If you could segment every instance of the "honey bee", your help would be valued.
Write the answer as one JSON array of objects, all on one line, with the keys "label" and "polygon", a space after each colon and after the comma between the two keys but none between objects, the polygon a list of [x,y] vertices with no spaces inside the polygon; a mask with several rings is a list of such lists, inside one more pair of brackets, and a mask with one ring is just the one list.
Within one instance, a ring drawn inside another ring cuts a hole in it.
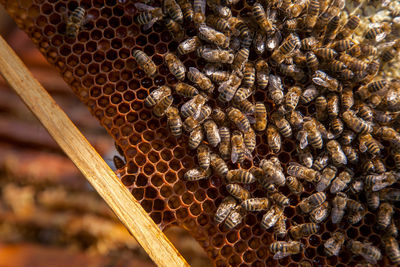
[{"label": "honey bee", "polygon": [[328,22],[324,35],[323,41],[323,45],[327,45],[329,44],[335,39],[339,25],[339,22],[340,16],[336,15]]},{"label": "honey bee", "polygon": [[226,63],[230,64],[234,61],[234,56],[230,51],[226,50],[218,49],[214,49],[208,46],[202,46],[198,48],[197,49],[197,53],[199,57],[201,57],[208,62],[221,63]]},{"label": "honey bee", "polygon": [[397,131],[390,127],[384,126],[378,129],[376,133],[377,136],[382,138],[384,140],[388,141],[397,148],[400,144],[400,135]]},{"label": "honey bee", "polygon": [[270,197],[275,204],[281,206],[285,207],[290,205],[290,200],[284,195],[278,192],[276,192],[272,194],[271,193]]},{"label": "honey bee", "polygon": [[276,31],[274,26],[270,20],[268,18],[264,10],[263,6],[259,3],[255,3],[253,6],[252,10],[252,14],[255,20],[259,26],[267,35],[271,35]]},{"label": "honey bee", "polygon": [[[337,117],[336,117],[332,119],[331,118],[330,125],[331,130],[332,128],[332,133],[336,136],[340,136],[342,133],[344,129],[344,125],[341,119]],[[345,151],[346,157],[347,155]]]},{"label": "honey bee", "polygon": [[235,108],[231,107],[227,109],[227,112],[228,118],[232,121],[241,132],[248,132],[250,127],[250,123],[246,116],[239,110]]},{"label": "honey bee", "polygon": [[283,213],[283,209],[280,207],[276,205],[273,205],[270,209],[270,210],[266,212],[263,216],[260,225],[261,223],[261,228],[265,229],[266,230],[274,226],[280,217]]},{"label": "honey bee", "polygon": [[390,189],[384,189],[380,191],[379,190],[380,198],[380,199],[390,201],[400,201],[400,190],[398,189],[388,188]]},{"label": "honey bee", "polygon": [[206,4],[206,0],[196,0],[194,1],[193,2],[193,9],[194,13],[193,20],[196,25],[200,25],[204,24],[205,20]]},{"label": "honey bee", "polygon": [[236,206],[236,207],[232,209],[232,210],[225,221],[225,226],[226,226],[230,229],[232,229],[241,223],[243,219],[245,214],[245,210],[240,206]]},{"label": "honey bee", "polygon": [[335,42],[332,44],[332,48],[336,51],[340,53],[340,52],[344,52],[351,51],[351,50],[354,46],[354,42],[350,39],[342,39],[344,40],[339,40]]},{"label": "honey bee", "polygon": [[281,147],[281,137],[279,133],[277,128],[274,126],[269,124],[267,128],[267,138],[268,144],[271,149],[274,153],[278,153],[280,151]]},{"label": "honey bee", "polygon": [[206,64],[206,65],[204,68],[204,73],[214,82],[219,84],[229,79],[230,73],[227,71],[218,69],[216,65],[210,64]]},{"label": "honey bee", "polygon": [[143,51],[137,50],[133,50],[132,55],[136,61],[138,66],[139,66],[143,69],[146,74],[147,75],[151,77],[154,76],[157,70],[156,66],[152,59],[148,56]]},{"label": "honey bee", "polygon": [[231,156],[231,135],[228,127],[227,127],[224,126],[219,129],[219,132],[221,140],[219,147],[219,151],[221,156],[223,160],[229,160]]},{"label": "honey bee", "polygon": [[302,91],[299,87],[295,86],[289,89],[285,97],[285,106],[287,111],[291,111],[295,109],[299,101]]},{"label": "honey bee", "polygon": [[211,174],[211,169],[205,169],[207,170],[200,168],[195,168],[187,171],[184,175],[185,180],[190,181],[197,181],[199,180],[208,178]]},{"label": "honey bee", "polygon": [[351,181],[354,174],[351,170],[347,169],[343,170],[345,171],[340,172],[336,178],[332,181],[332,186],[331,184],[330,192],[333,194],[335,194],[344,190],[348,185]]},{"label": "honey bee", "polygon": [[324,192],[317,192],[319,193],[315,193],[306,198],[301,201],[298,205],[302,211],[302,212],[307,213],[309,213],[314,209],[322,204],[326,200],[326,196]]},{"label": "honey bee", "polygon": [[242,80],[242,76],[240,73],[236,72],[232,72],[229,77],[228,80],[222,83],[221,84],[218,89],[219,94],[218,99],[222,102],[229,102],[234,96]]},{"label": "honey bee", "polygon": [[319,149],[321,149],[323,144],[322,134],[321,133],[318,129],[315,121],[313,120],[309,120],[304,122],[303,127],[304,131],[300,131],[299,133],[305,133],[303,137],[301,137],[300,144],[300,148],[303,149],[308,145],[308,143],[313,147]]},{"label": "honey bee", "polygon": [[238,184],[227,184],[226,187],[227,190],[229,194],[230,194],[237,199],[241,201],[245,201],[246,199],[250,198],[250,192]]},{"label": "honey bee", "polygon": [[269,209],[270,203],[268,198],[250,198],[245,200],[241,203],[241,206],[248,211],[261,211]]},{"label": "honey bee", "polygon": [[385,250],[390,260],[395,264],[399,264],[400,262],[400,251],[398,242],[395,237],[391,236],[386,236],[383,238],[383,242],[385,246]]},{"label": "honey bee", "polygon": [[304,246],[302,243],[295,241],[288,241],[290,242],[282,241],[274,241],[276,242],[271,243],[270,248],[271,253],[274,253],[274,257],[272,257],[276,260],[284,258],[290,255],[298,254],[299,253],[303,250]]},{"label": "honey bee", "polygon": [[391,223],[392,217],[394,213],[394,209],[392,205],[389,203],[385,202],[380,205],[377,216],[377,228],[381,230],[386,229],[389,225]]},{"label": "honey bee", "polygon": [[324,97],[326,96],[318,96],[315,100],[316,116],[317,120],[322,121],[326,120],[328,115],[327,110],[328,103],[326,98]]},{"label": "honey bee", "polygon": [[250,127],[249,131],[244,133],[243,135],[244,139],[244,143],[246,147],[249,152],[253,152],[256,146],[256,135],[253,129],[251,128]]},{"label": "honey bee", "polygon": [[167,53],[165,56],[165,60],[168,67],[171,73],[179,80],[184,80],[185,76],[186,69],[182,62],[173,54],[171,53]]},{"label": "honey bee", "polygon": [[222,33],[204,24],[201,24],[198,28],[198,37],[203,40],[209,43],[213,44],[222,48],[227,48],[229,45],[229,37],[226,36]]},{"label": "honey bee", "polygon": [[218,127],[214,121],[210,119],[209,119],[205,121],[203,125],[209,145],[210,145],[213,147],[215,147],[220,143],[221,139],[219,134]]},{"label": "honey bee", "polygon": [[376,264],[382,257],[380,250],[377,247],[373,246],[369,243],[363,243],[359,241],[352,240],[348,240],[347,246],[353,254],[360,255],[371,264]]},{"label": "honey bee", "polygon": [[338,192],[335,197],[332,201],[332,208],[331,215],[332,223],[336,224],[341,222],[342,219],[344,215],[347,203],[348,198],[347,197],[343,192]]},{"label": "honey bee", "polygon": [[341,98],[341,107],[344,111],[348,110],[354,105],[354,101],[353,92],[351,89],[345,89],[342,91]]},{"label": "honey bee", "polygon": [[272,61],[277,65],[281,64],[287,56],[289,56],[295,49],[300,47],[301,45],[299,38],[293,34],[290,34],[283,42],[279,47],[279,48],[274,51],[271,56]]},{"label": "honey bee", "polygon": [[255,104],[246,99],[245,100],[238,102],[234,101],[233,104],[233,106],[239,109],[245,114],[253,114],[255,111]]},{"label": "honey bee", "polygon": [[117,171],[119,169],[125,168],[124,167],[126,164],[126,162],[120,157],[116,155],[113,157],[113,161],[115,168],[116,166]]},{"label": "honey bee", "polygon": [[330,202],[326,201],[310,212],[310,216],[311,220],[315,223],[320,223],[324,221],[329,215],[329,203]]},{"label": "honey bee", "polygon": [[380,173],[379,174],[386,172],[386,168],[384,163],[379,158],[375,158],[373,159],[372,160],[372,161],[374,165],[376,173]]},{"label": "honey bee", "polygon": [[[67,19],[66,24],[66,34],[67,38],[76,38],[77,35],[80,29],[81,28],[85,21],[85,16],[86,10],[82,7],[77,7],[71,14]],[[155,11],[154,14],[156,13]]]},{"label": "honey bee", "polygon": [[338,81],[335,79],[329,76],[325,73],[319,70],[317,70],[312,77],[312,81],[317,85],[325,88],[329,90],[330,91],[341,91],[341,88]]},{"label": "honey bee", "polygon": [[336,233],[333,233],[332,237],[325,241],[324,246],[324,250],[327,256],[338,256],[339,253],[345,241],[345,235],[339,232],[334,232]]},{"label": "honey bee", "polygon": [[314,53],[309,51],[309,52],[306,53],[306,63],[308,68],[312,73],[318,70],[319,64],[318,59]]},{"label": "honey bee", "polygon": [[187,74],[188,79],[194,83],[202,90],[208,93],[212,93],[214,89],[214,86],[210,79],[196,68],[190,66],[189,71]]},{"label": "honey bee", "polygon": [[310,0],[309,3],[306,16],[304,20],[304,25],[305,31],[310,32],[311,32],[315,25],[317,21],[318,16],[320,9],[320,4],[318,0]]},{"label": "honey bee", "polygon": [[282,171],[282,169],[279,162],[274,162],[270,160],[266,160],[264,159],[260,162],[260,166],[264,172],[268,183],[274,183],[281,186],[285,184],[285,177]]},{"label": "honey bee", "polygon": [[181,113],[184,118],[191,117],[191,116],[195,119],[197,119],[199,117],[202,106],[204,105],[207,99],[203,96],[204,95],[199,94],[197,95],[196,95],[190,100],[183,104],[181,108]]},{"label": "honey bee", "polygon": [[297,148],[296,150],[299,158],[300,163],[309,168],[311,168],[313,165],[313,156],[309,148],[306,148],[303,150],[298,147]]},{"label": "honey bee", "polygon": [[316,171],[320,171],[324,169],[328,164],[329,160],[329,157],[327,153],[322,153],[314,160],[312,168],[316,170]]},{"label": "honey bee", "polygon": [[318,40],[314,37],[306,37],[308,38],[303,38],[301,41],[301,49],[305,51],[309,51],[313,50],[317,47],[318,43]]},{"label": "honey bee", "polygon": [[266,48],[266,38],[265,34],[260,32],[256,32],[253,42],[253,48],[258,55],[262,55],[265,52]]},{"label": "honey bee", "polygon": [[344,69],[339,72],[339,77],[344,80],[348,81],[353,79],[355,76],[355,75],[351,70],[347,69]]},{"label": "honey bee", "polygon": [[292,193],[299,194],[301,194],[304,190],[304,188],[302,184],[296,177],[292,176],[288,176],[287,178],[286,176],[286,184]]},{"label": "honey bee", "polygon": [[275,238],[283,238],[285,237],[287,233],[286,222],[286,216],[282,214],[282,216],[280,216],[274,227],[274,232]]},{"label": "honey bee", "polygon": [[329,116],[332,117],[337,117],[339,114],[339,98],[337,94],[330,94],[328,95],[327,104],[327,111]]},{"label": "honey bee", "polygon": [[180,55],[184,55],[195,51],[199,46],[200,48],[201,43],[200,39],[196,36],[190,38],[185,40],[179,44],[177,49]]},{"label": "honey bee", "polygon": [[216,30],[228,35],[229,32],[231,27],[228,21],[228,20],[225,19],[221,17],[214,15],[208,15],[206,18],[206,20],[207,24],[216,29]]},{"label": "honey bee", "polygon": [[232,132],[231,143],[231,159],[232,163],[237,163],[235,162],[241,163],[244,161],[245,157],[250,158],[252,158],[251,154],[248,150],[244,144],[243,136],[241,132],[237,131]]},{"label": "honey bee", "polygon": [[372,128],[371,124],[356,116],[352,110],[346,110],[342,115],[343,120],[347,125],[350,129],[357,133],[361,133],[362,134],[367,133],[371,133],[373,129]]},{"label": "honey bee", "polygon": [[277,128],[282,135],[283,136],[287,138],[291,137],[292,135],[292,129],[289,122],[281,115],[277,113],[273,113],[271,116],[271,118]]},{"label": "honey bee", "polygon": [[255,178],[253,174],[248,171],[241,169],[235,169],[233,170],[229,170],[226,177],[227,181],[231,183],[236,183],[234,182],[249,184],[249,183],[253,183],[255,180]]},{"label": "honey bee", "polygon": [[355,73],[367,74],[368,64],[368,63],[344,53],[343,53],[339,56],[339,60],[345,64],[349,69]]},{"label": "honey bee", "polygon": [[289,164],[287,168],[287,172],[288,174],[297,178],[303,179],[310,182],[318,182],[320,179],[320,173],[314,169],[308,168],[304,166],[294,162],[289,162]]},{"label": "honey bee", "polygon": [[242,87],[247,88],[252,88],[254,84],[255,80],[255,67],[253,63],[251,62],[247,62],[244,67],[242,84]]},{"label": "honey bee", "polygon": [[255,117],[255,123],[254,127],[256,131],[263,131],[266,129],[267,123],[267,113],[265,105],[261,102],[257,102],[255,106],[254,119]]},{"label": "honey bee", "polygon": [[373,192],[369,191],[367,192],[366,193],[366,197],[368,206],[373,210],[375,210],[379,207],[380,203],[380,199],[379,192]]},{"label": "honey bee", "polygon": [[218,125],[223,126],[225,125],[227,117],[225,113],[221,109],[217,107],[212,110],[212,115],[211,113],[212,118]]},{"label": "honey bee", "polygon": [[344,132],[343,130],[343,133],[341,137],[341,141],[342,145],[350,145],[353,141],[354,140],[356,139],[356,135],[353,131],[349,130],[345,130]]},{"label": "honey bee", "polygon": [[221,157],[214,153],[211,153],[210,156],[210,164],[213,169],[217,174],[223,178],[226,177],[226,176],[228,172],[228,167],[224,160]]},{"label": "honey bee", "polygon": [[371,24],[370,27],[371,27],[365,34],[365,39],[368,40],[378,42],[382,41],[391,31],[391,24],[387,23],[388,22],[384,22],[380,24]]},{"label": "honey bee", "polygon": [[361,180],[355,180],[350,186],[350,192],[354,193],[352,194],[357,194],[364,190],[364,182]]},{"label": "honey bee", "polygon": [[330,48],[318,48],[314,50],[313,49],[314,54],[318,57],[325,61],[333,60],[338,54],[336,51]]},{"label": "honey bee", "polygon": [[165,22],[165,24],[168,30],[171,34],[173,38],[179,41],[181,41],[184,37],[184,32],[181,25],[177,22],[174,20],[170,19],[166,19]]},{"label": "honey bee", "polygon": [[169,107],[166,111],[166,115],[168,120],[168,124],[170,128],[171,132],[174,137],[179,137],[182,133],[182,121],[179,115],[179,111],[177,108],[173,107]]},{"label": "honey bee", "polygon": [[[241,87],[236,91],[236,92],[233,99],[234,99],[234,102],[238,103],[245,100],[253,94],[253,90],[251,88]],[[242,83],[243,85],[243,82]]]},{"label": "honey bee", "polygon": [[331,159],[333,164],[337,166],[344,165],[348,164],[347,163],[347,158],[342,149],[339,143],[335,140],[331,140],[326,144],[326,148]]},{"label": "honey bee", "polygon": [[242,71],[244,67],[247,62],[249,55],[250,52],[248,48],[244,47],[243,46],[236,54],[234,60],[232,64],[233,69],[237,71]]},{"label": "honey bee", "polygon": [[304,119],[303,115],[299,111],[295,110],[288,113],[286,117],[288,121],[292,127],[293,128],[297,130],[301,129],[303,125]]},{"label": "honey bee", "polygon": [[318,96],[319,92],[315,86],[314,85],[310,85],[303,91],[301,97],[300,95],[300,99],[301,103],[306,104],[310,103],[313,100]]},{"label": "honey bee", "polygon": [[197,149],[197,156],[199,164],[199,166],[203,169],[208,169],[210,165],[210,150],[208,146],[204,144],[201,144]]},{"label": "honey bee", "polygon": [[359,25],[360,21],[361,21],[359,16],[357,15],[353,15],[348,19],[346,23],[338,34],[336,38],[339,39],[343,39],[349,37],[355,30]]},{"label": "honey bee", "polygon": [[371,155],[376,156],[380,153],[380,149],[384,147],[383,146],[369,134],[364,134],[359,136],[359,146],[360,152],[364,153],[364,152],[368,151]]},{"label": "honey bee", "polygon": [[199,116],[198,116],[196,120],[197,120],[199,124],[200,124],[211,115],[212,111],[211,107],[207,105],[203,105],[200,110]]},{"label": "honey bee", "polygon": [[203,140],[204,139],[204,135],[202,130],[201,127],[197,127],[190,131],[188,145],[189,149],[193,149],[192,150],[197,148]]},{"label": "honey bee", "polygon": [[321,178],[319,182],[316,187],[316,190],[319,192],[324,191],[330,184],[332,180],[336,177],[337,169],[335,166],[329,165],[331,166],[328,166],[323,170],[321,174]]},{"label": "honey bee", "polygon": [[229,196],[228,196],[224,198],[218,207],[214,218],[215,222],[218,224],[222,223],[228,216],[231,212],[236,206],[237,205],[236,201],[233,197]]},{"label": "honey bee", "polygon": [[391,224],[388,226],[385,232],[387,236],[391,236],[396,238],[398,235],[398,230],[396,224],[395,225],[394,220],[392,220]]},{"label": "honey bee", "polygon": [[146,98],[144,102],[147,107],[152,107],[156,105],[162,99],[170,95],[171,95],[171,89],[167,86],[162,86],[158,88],[150,93]]},{"label": "honey bee", "polygon": [[262,89],[264,89],[267,87],[269,80],[269,67],[266,61],[261,59],[262,60],[258,60],[255,65],[256,71],[256,78],[258,86]]},{"label": "honey bee", "polygon": [[346,205],[346,209],[347,208],[351,211],[356,212],[363,211],[364,209],[363,205],[355,200],[351,199],[347,199]]},{"label": "honey bee", "polygon": [[175,88],[175,92],[179,95],[186,97],[193,97],[199,94],[198,90],[194,87],[190,85],[183,82],[180,82],[176,84]]},{"label": "honey bee", "polygon": [[289,227],[289,232],[291,236],[294,240],[298,240],[302,238],[313,234],[318,232],[319,230],[319,225],[318,225],[315,223],[303,223],[305,224],[301,224],[293,226],[290,229]]},{"label": "honey bee", "polygon": [[183,14],[183,18],[189,22],[193,20],[194,13],[192,5],[189,0],[177,0],[177,2],[179,5],[181,9]]},{"label": "honey bee", "polygon": [[160,117],[164,116],[167,110],[171,105],[173,101],[173,99],[172,95],[168,95],[168,96],[163,97],[159,102],[154,105],[153,110],[153,114],[158,117]]}]

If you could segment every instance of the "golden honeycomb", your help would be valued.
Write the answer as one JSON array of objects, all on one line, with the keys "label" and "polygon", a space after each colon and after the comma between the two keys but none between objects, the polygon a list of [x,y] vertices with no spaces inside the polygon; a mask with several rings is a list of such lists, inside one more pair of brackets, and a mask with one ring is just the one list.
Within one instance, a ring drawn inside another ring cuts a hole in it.
[{"label": "golden honeycomb", "polygon": [[[301,240],[305,245],[304,252],[274,261],[268,247],[273,240],[273,229],[263,230],[260,226],[262,214],[247,214],[242,224],[232,230],[214,222],[214,215],[217,207],[228,193],[221,178],[213,175],[210,179],[192,182],[181,179],[186,170],[196,166],[195,152],[187,148],[188,137],[184,135],[179,140],[172,136],[168,128],[166,118],[156,118],[150,109],[144,106],[144,100],[152,90],[162,85],[173,86],[177,82],[164,63],[163,55],[169,51],[175,51],[178,44],[164,27],[157,23],[149,30],[145,30],[133,21],[137,11],[133,1],[121,0],[73,0],[69,1],[49,0],[0,0],[21,29],[26,32],[48,60],[60,73],[80,99],[107,130],[122,150],[126,161],[125,167],[117,171],[122,181],[154,221],[163,230],[174,224],[185,229],[203,246],[214,266],[300,266],[353,266],[362,260],[361,256],[356,257],[343,249],[338,256],[326,257],[323,244],[335,230],[342,230],[347,238],[370,242],[382,250],[384,257],[378,263],[382,266],[391,264],[381,244],[381,233],[375,228],[376,218],[375,213],[368,211],[360,222],[352,226],[344,220],[338,225],[328,220],[320,224],[319,232]],[[279,188],[290,200],[290,206],[285,209],[288,228],[296,223],[309,222],[309,218],[300,214],[296,208],[300,200],[312,194],[316,190],[313,184],[304,181],[305,191],[300,195],[292,194],[286,186]],[[65,37],[65,17],[78,6],[84,7],[90,19],[74,40]],[[131,56],[134,49],[140,49],[150,56],[157,66],[156,76],[149,79]],[[260,160],[274,155],[268,145],[265,134],[258,134],[254,161],[246,160],[240,167],[247,169],[258,164]],[[282,149],[277,155],[284,168],[289,161],[297,161],[295,140],[283,138]],[[206,62],[192,53],[180,57],[186,67],[196,66],[201,70]],[[240,1],[232,7],[233,15],[248,13],[254,0]],[[264,91],[258,90],[252,98],[265,102],[269,113],[274,112],[274,106]],[[389,152],[389,144],[385,143],[386,150],[382,152],[388,169],[394,168],[394,161]],[[261,197],[266,193],[253,184],[246,187],[256,196]],[[316,108],[312,105],[297,107],[304,114],[313,114]],[[194,36],[195,30],[189,27],[185,31],[186,36]],[[174,94],[174,104],[180,105],[184,100]],[[394,219],[398,223],[400,212],[397,204]],[[285,79],[286,87],[294,82],[290,79]],[[217,104],[210,100],[212,108]],[[250,59],[254,60],[256,56],[251,54]],[[334,197],[328,193],[328,199]],[[361,194],[361,201],[366,202]],[[161,5],[157,2],[151,5]]]}]

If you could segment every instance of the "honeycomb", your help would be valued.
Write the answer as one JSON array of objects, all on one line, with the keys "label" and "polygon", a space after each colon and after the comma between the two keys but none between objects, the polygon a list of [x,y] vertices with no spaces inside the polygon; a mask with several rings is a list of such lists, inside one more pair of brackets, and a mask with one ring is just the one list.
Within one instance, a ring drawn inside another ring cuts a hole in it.
[{"label": "honeycomb", "polygon": [[[391,264],[381,244],[381,233],[375,228],[376,220],[375,212],[368,211],[359,223],[351,225],[345,220],[337,225],[328,220],[320,224],[319,232],[301,240],[305,247],[304,252],[274,261],[268,247],[273,240],[273,229],[263,230],[260,226],[262,214],[256,213],[247,214],[243,222],[232,231],[214,222],[214,214],[222,199],[228,195],[224,181],[215,175],[209,179],[192,182],[181,179],[188,168],[196,167],[195,152],[187,148],[188,137],[184,135],[178,140],[169,131],[166,118],[156,118],[150,109],[144,106],[144,100],[152,90],[162,85],[172,86],[178,82],[164,63],[163,55],[169,51],[175,51],[178,44],[164,27],[157,23],[152,28],[145,30],[133,21],[137,11],[133,1],[119,0],[46,1],[42,0],[0,0],[21,29],[26,32],[52,65],[58,70],[74,92],[108,131],[121,149],[126,160],[126,165],[117,171],[123,183],[131,192],[158,226],[163,230],[175,224],[187,230],[203,246],[214,266],[312,266],[353,266],[363,258],[351,254],[346,250],[342,250],[339,256],[325,257],[323,243],[337,230],[343,231],[348,239],[367,241],[380,248],[385,256],[378,263],[382,266]],[[282,150],[277,155],[270,150],[265,134],[257,134],[257,145],[253,161],[246,160],[240,167],[246,169],[257,166],[260,160],[276,155],[284,168],[291,161],[298,161],[295,139],[282,138]],[[288,227],[300,223],[309,222],[309,218],[300,214],[296,208],[299,201],[315,192],[315,185],[304,181],[305,191],[299,195],[292,194],[286,186],[278,189],[290,199],[290,206],[285,209]],[[74,40],[65,38],[65,17],[79,6],[84,7],[90,19]],[[155,77],[149,79],[131,56],[134,49],[141,49],[158,65]],[[206,62],[193,53],[180,57],[186,67],[204,68]],[[254,0],[240,1],[232,7],[233,15],[248,13]],[[264,101],[270,114],[276,108],[263,90],[259,90],[250,98]],[[395,164],[389,152],[389,145],[386,141],[382,155],[387,166],[393,168]],[[246,188],[256,197],[262,197],[266,193],[259,187],[250,184]],[[315,104],[297,107],[304,114],[311,115],[315,113]],[[189,27],[185,31],[186,36],[195,36],[195,30]],[[174,95],[174,104],[181,105],[184,99]],[[398,222],[400,213],[398,204],[393,219]],[[294,84],[290,78],[283,80],[286,87]],[[256,55],[250,54],[250,59],[255,61]],[[360,201],[365,202],[365,198],[360,194]],[[210,100],[212,108],[217,104]],[[334,196],[328,194],[329,201]],[[161,5],[157,2],[151,5]]]}]

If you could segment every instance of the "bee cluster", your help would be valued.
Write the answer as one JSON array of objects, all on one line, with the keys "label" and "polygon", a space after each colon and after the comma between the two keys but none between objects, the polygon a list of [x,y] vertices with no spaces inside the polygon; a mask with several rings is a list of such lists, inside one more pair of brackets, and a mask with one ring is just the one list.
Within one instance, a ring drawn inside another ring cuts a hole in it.
[{"label": "bee cluster", "polygon": [[[231,229],[240,224],[247,213],[265,211],[260,223],[263,229],[274,227],[276,241],[269,246],[276,260],[300,252],[305,248],[299,240],[318,232],[320,223],[331,217],[333,224],[340,224],[345,214],[350,225],[360,223],[367,207],[356,200],[361,192],[365,193],[369,208],[378,211],[377,227],[384,232],[383,244],[392,263],[400,263],[400,252],[394,223],[392,202],[400,200],[400,189],[389,188],[399,180],[400,172],[386,170],[386,164],[380,160],[382,145],[380,140],[390,142],[396,170],[400,169],[400,134],[394,129],[400,109],[400,86],[399,82],[376,77],[382,65],[393,59],[400,49],[400,40],[392,39],[390,22],[372,26],[365,32],[362,41],[357,43],[350,38],[360,23],[359,15],[351,15],[344,22],[341,15],[346,3],[341,0],[314,0],[253,2],[246,14],[233,16],[229,6],[239,1],[214,1],[194,0],[193,6],[187,1],[164,0],[161,8],[153,8],[140,3],[135,4],[142,11],[135,21],[148,27],[157,20],[163,20],[174,38],[181,42],[174,53],[168,52],[165,56],[165,64],[178,81],[173,90],[164,85],[150,93],[145,102],[157,117],[166,115],[173,136],[179,138],[184,130],[189,136],[188,147],[197,150],[198,167],[187,171],[183,178],[189,181],[196,181],[216,175],[224,179],[229,196],[223,199],[216,212],[215,221]],[[242,168],[244,160],[253,160],[252,153],[256,146],[256,134],[267,136],[268,144],[273,153],[280,153],[282,138],[295,138],[299,162],[289,162],[285,175],[279,159],[274,156],[260,161],[249,169]],[[297,207],[313,222],[293,225],[287,231],[284,210],[291,202],[278,188],[286,185],[295,195],[304,192],[303,181],[314,184],[317,192],[301,200]],[[375,264],[382,258],[380,249],[370,244],[348,239],[346,243],[352,253],[363,256],[369,263]],[[326,256],[337,256],[347,240],[342,232],[335,232],[324,244]],[[179,57],[191,53],[207,62],[202,70],[190,66],[188,72]],[[148,76],[155,73],[155,66],[143,52],[135,50],[134,55]],[[254,96],[256,90],[265,90],[273,104],[268,108]],[[253,197],[248,185],[256,182],[265,189],[265,197]],[[301,105],[313,105],[316,113],[306,116],[296,108]],[[195,28],[195,35],[183,40],[184,22]],[[173,93],[187,99],[179,109],[173,105]],[[327,200],[328,187],[331,201]],[[389,36],[391,41],[382,42]]]}]

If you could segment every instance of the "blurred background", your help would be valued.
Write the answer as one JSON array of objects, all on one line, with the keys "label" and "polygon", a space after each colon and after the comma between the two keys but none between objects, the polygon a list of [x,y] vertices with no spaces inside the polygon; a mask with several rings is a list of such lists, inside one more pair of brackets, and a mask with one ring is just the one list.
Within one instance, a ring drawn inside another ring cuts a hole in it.
[{"label": "blurred background", "polygon": [[[104,202],[52,139],[46,131],[18,97],[0,77],[0,267],[73,266],[154,266],[144,251],[127,231]],[[84,105],[80,103],[55,69],[50,66],[28,38],[26,34],[19,29],[0,6],[0,33],[7,41],[38,80],[47,90],[100,154],[108,163],[112,162],[113,155],[117,154],[112,139]],[[166,230],[167,236],[192,266],[210,266],[207,256],[194,239],[178,226]]]}]

